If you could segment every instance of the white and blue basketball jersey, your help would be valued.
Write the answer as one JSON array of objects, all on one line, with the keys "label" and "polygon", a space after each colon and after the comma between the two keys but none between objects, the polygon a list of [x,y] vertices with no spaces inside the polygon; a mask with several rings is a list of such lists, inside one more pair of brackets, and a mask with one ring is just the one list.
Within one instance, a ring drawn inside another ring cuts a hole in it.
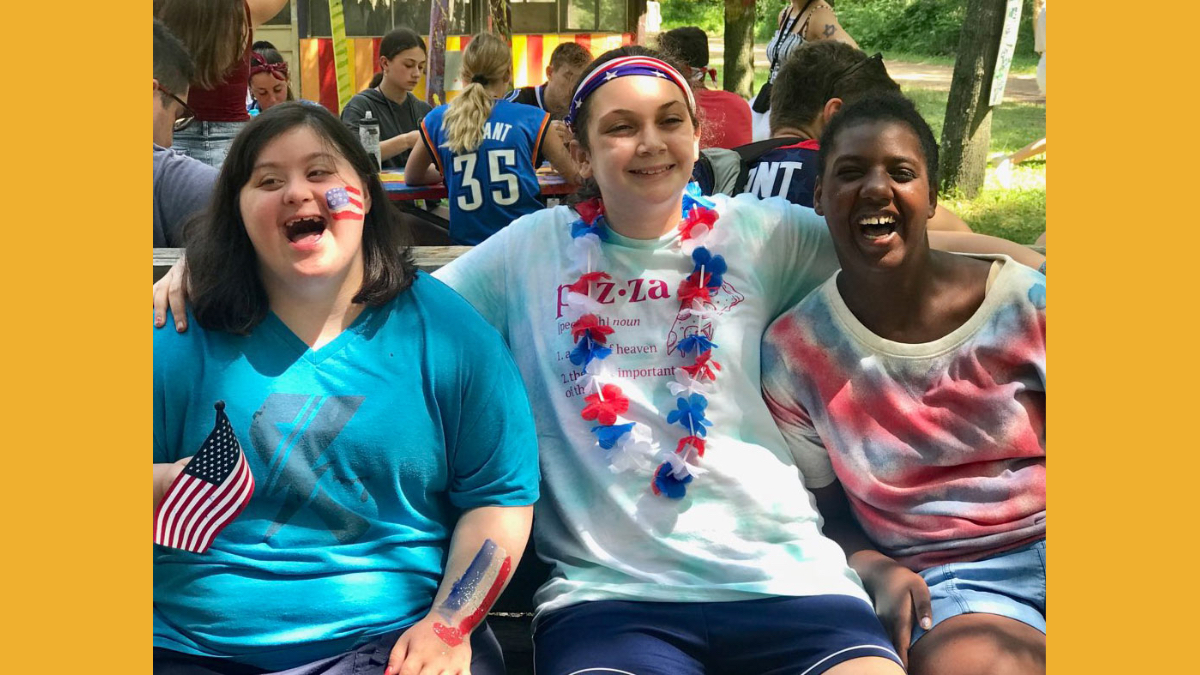
[{"label": "white and blue basketball jersey", "polygon": [[548,114],[538,108],[496,99],[484,130],[483,142],[475,151],[458,154],[452,153],[447,146],[447,135],[443,122],[448,106],[442,105],[429,112],[421,124],[422,139],[445,179],[449,197],[451,239],[458,245],[476,245],[516,219],[544,207],[538,200],[540,190],[535,171],[541,160],[541,143],[550,119]]}]

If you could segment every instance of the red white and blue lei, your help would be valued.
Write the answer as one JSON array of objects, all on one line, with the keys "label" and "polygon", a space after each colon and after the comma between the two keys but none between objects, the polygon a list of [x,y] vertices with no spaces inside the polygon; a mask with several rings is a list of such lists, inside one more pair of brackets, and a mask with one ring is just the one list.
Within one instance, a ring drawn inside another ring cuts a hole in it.
[{"label": "red white and blue lei", "polygon": [[650,485],[654,494],[682,500],[692,479],[705,473],[701,460],[709,449],[705,440],[712,422],[704,416],[710,396],[716,392],[720,364],[713,358],[718,347],[711,339],[715,314],[713,298],[721,292],[726,265],[722,256],[713,254],[711,248],[719,243],[718,216],[714,203],[702,196],[696,183],[689,184],[683,194],[682,219],[678,226],[681,252],[691,258],[694,268],[679,283],[676,293],[680,303],[679,315],[695,321],[681,332],[684,336],[676,346],[685,363],[675,368],[675,380],[667,384],[676,401],[676,409],[666,413],[666,423],[682,428],[674,449],[658,449],[645,425],[625,419],[630,405],[608,360],[613,351],[608,345],[615,331],[598,316],[603,306],[593,296],[598,283],[612,278],[604,269],[604,254],[600,243],[608,237],[603,203],[597,198],[581,202],[575,208],[580,218],[572,222],[571,271],[579,276],[568,286],[567,313],[575,346],[570,353],[570,362],[582,368],[586,404],[580,414],[584,420],[598,422],[591,430],[599,447],[607,452],[612,471],[647,470],[657,462]]}]

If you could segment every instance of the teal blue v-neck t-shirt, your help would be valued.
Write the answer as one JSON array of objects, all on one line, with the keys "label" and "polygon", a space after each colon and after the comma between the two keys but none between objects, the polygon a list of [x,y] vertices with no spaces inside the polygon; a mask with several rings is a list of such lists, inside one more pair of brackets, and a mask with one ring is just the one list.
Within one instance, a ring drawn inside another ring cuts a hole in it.
[{"label": "teal blue v-neck t-shirt", "polygon": [[247,508],[200,555],[154,545],[154,645],[182,652],[228,658],[268,669],[284,669],[344,652],[374,636],[412,624],[427,612],[443,574],[451,535],[460,514],[475,507],[529,505],[537,499],[539,478],[534,427],[524,386],[501,337],[463,299],[438,280],[421,273],[411,288],[386,305],[366,308],[349,329],[320,349],[310,349],[272,313],[246,337],[203,330],[193,321],[188,332],[154,331],[154,463],[171,462],[195,454],[214,425],[214,403],[221,399],[257,484]]}]

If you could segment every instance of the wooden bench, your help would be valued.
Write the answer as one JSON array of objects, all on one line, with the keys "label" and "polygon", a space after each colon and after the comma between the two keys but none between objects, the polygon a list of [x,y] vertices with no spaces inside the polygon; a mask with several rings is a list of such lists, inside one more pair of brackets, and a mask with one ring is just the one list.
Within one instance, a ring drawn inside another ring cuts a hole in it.
[{"label": "wooden bench", "polygon": [[[414,260],[420,269],[427,272],[432,272],[460,256],[472,247],[466,246],[415,246],[411,248]],[[153,280],[157,281],[183,256],[184,248],[154,248],[153,253]]]}]

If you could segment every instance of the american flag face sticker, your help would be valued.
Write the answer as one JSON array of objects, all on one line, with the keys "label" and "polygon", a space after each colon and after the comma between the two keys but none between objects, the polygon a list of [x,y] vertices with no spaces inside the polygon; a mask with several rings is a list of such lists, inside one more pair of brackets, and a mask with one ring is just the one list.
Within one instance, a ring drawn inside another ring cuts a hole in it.
[{"label": "american flag face sticker", "polygon": [[325,194],[327,205],[334,220],[350,219],[355,220],[362,220],[364,216],[362,193],[357,189],[351,186],[345,186],[330,189]]}]

